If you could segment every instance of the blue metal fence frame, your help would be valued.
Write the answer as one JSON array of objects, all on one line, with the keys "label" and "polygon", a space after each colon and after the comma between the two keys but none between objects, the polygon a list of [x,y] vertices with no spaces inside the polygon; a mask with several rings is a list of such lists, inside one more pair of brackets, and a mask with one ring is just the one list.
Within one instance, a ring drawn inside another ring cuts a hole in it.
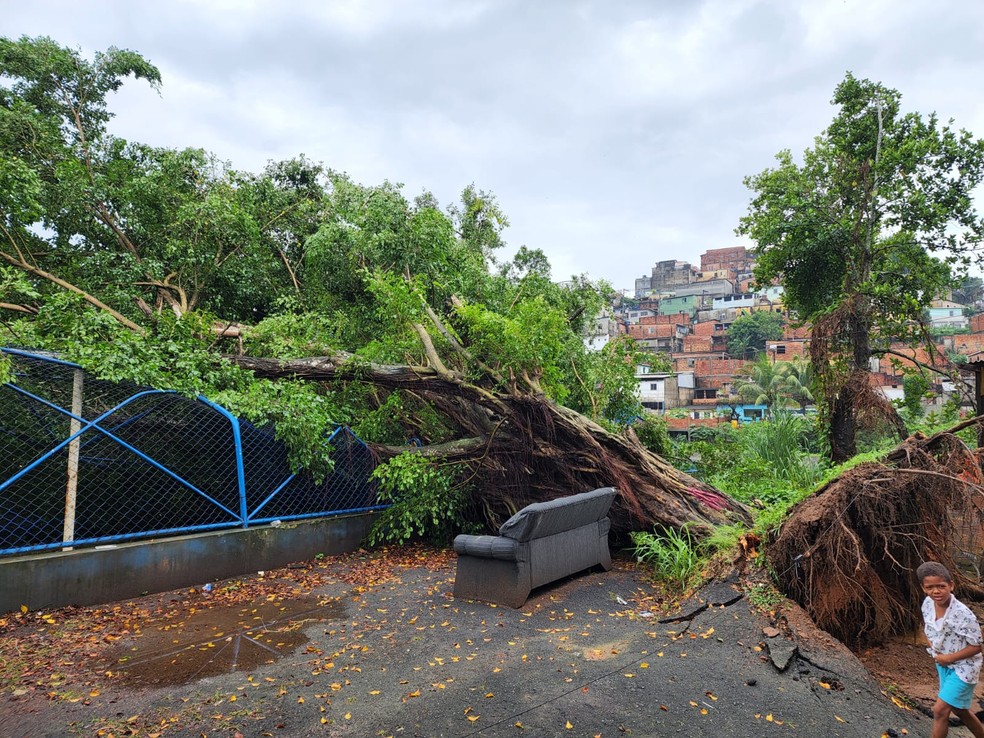
[{"label": "blue metal fence frame", "polygon": [[[182,485],[230,516],[228,521],[70,540],[10,548],[0,548],[0,555],[12,555],[172,535],[178,535],[239,527],[245,528],[265,525],[275,521],[286,521],[319,518],[378,511],[390,505],[380,504],[304,513],[261,517],[260,512],[298,477],[299,471],[294,471],[272,489],[252,511],[248,509],[246,477],[240,419],[226,409],[203,396],[198,396],[196,400],[216,412],[228,421],[234,441],[239,512],[235,512],[180,475],[117,436],[113,431],[126,423],[109,430],[99,424],[139,398],[154,395],[172,395],[177,393],[167,390],[147,389],[137,392],[91,421],[77,415],[11,382],[4,386],[81,424],[80,429],[58,443],[22,469],[8,478],[0,481],[0,496],[17,481],[55,456],[74,440],[92,431],[98,432]],[[45,355],[1,346],[0,353],[18,356],[75,369],[84,369],[80,365]],[[328,439],[329,444],[343,433],[349,434],[358,444],[367,449],[367,445],[346,426],[338,425]]]}]

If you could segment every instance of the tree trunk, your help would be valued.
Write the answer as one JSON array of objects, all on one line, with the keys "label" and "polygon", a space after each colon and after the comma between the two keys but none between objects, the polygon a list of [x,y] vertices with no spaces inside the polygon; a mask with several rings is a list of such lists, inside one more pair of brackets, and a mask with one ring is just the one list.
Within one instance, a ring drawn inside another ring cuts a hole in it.
[{"label": "tree trunk", "polygon": [[284,361],[237,356],[230,360],[262,377],[326,382],[359,381],[390,389],[409,390],[434,406],[460,431],[460,440],[433,448],[373,446],[383,458],[405,452],[422,453],[467,466],[471,480],[480,490],[476,505],[489,528],[494,528],[526,504],[611,485],[620,492],[611,511],[613,532],[623,535],[634,530],[650,530],[655,527],[678,529],[687,524],[698,537],[708,532],[712,526],[733,522],[750,523],[748,509],[719,491],[682,472],[643,447],[634,434],[614,435],[581,414],[559,405],[541,395],[496,392],[465,381],[456,374],[427,367],[403,365],[362,365],[346,368],[346,355]]},{"label": "tree trunk", "polygon": [[893,405],[871,385],[870,358],[872,354],[870,344],[872,325],[870,301],[859,293],[842,301],[837,309],[815,321],[813,326],[810,353],[811,362],[823,386],[823,398],[828,420],[828,436],[831,460],[837,464],[847,460],[857,453],[856,434],[859,427],[875,427],[880,422],[889,424],[900,440],[908,435],[904,423]]},{"label": "tree trunk", "polygon": [[853,404],[853,394],[846,385],[832,404],[830,415],[829,440],[831,460],[836,464],[842,463],[856,455],[856,423]]},{"label": "tree trunk", "polygon": [[837,463],[841,463],[856,455],[856,433],[859,427],[878,428],[887,424],[901,441],[909,435],[902,419],[895,408],[880,391],[871,385],[871,373],[867,370],[854,370],[842,383],[836,396],[831,403],[829,436],[831,460]]}]

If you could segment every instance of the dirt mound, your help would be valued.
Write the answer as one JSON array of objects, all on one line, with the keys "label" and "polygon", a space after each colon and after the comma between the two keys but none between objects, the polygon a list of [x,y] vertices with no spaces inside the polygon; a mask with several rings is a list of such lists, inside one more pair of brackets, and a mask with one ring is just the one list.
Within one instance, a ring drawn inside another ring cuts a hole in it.
[{"label": "dirt mound", "polygon": [[962,594],[978,599],[984,594],[976,577],[966,577],[960,570],[960,538],[970,535],[979,549],[981,526],[981,494],[984,481],[978,452],[968,447],[955,433],[975,420],[929,437],[918,435],[908,438],[879,463],[866,463],[852,468],[796,506],[768,548],[768,556],[784,592],[803,607],[818,626],[853,647],[878,644],[890,636],[912,631],[919,623],[918,605],[923,597],[913,572],[924,560],[938,560],[955,572]]}]

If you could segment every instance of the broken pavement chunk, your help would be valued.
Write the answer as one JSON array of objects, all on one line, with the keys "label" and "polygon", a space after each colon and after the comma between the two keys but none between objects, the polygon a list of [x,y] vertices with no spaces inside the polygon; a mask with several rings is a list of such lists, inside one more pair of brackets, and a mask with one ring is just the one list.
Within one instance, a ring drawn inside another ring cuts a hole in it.
[{"label": "broken pavement chunk", "polygon": [[767,642],[769,657],[774,666],[781,672],[787,668],[793,659],[797,652],[797,646],[791,641],[780,639],[772,639]]}]

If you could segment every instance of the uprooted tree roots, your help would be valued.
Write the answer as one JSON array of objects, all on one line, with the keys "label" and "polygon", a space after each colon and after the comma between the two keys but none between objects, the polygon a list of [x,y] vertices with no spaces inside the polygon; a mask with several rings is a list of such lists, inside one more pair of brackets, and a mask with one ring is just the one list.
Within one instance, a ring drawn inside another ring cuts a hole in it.
[{"label": "uprooted tree roots", "polygon": [[[281,360],[239,356],[229,358],[262,377],[319,382],[362,381],[384,390],[404,390],[427,402],[457,431],[457,440],[415,448],[409,452],[468,468],[478,490],[473,500],[489,530],[493,530],[524,505],[599,487],[614,486],[619,492],[610,514],[613,534],[624,537],[633,530],[678,529],[686,525],[698,538],[723,524],[752,522],[746,506],[672,466],[668,461],[648,451],[634,434],[614,434],[577,412],[553,402],[540,393],[498,391],[472,383],[447,370],[427,366],[359,364],[355,369],[347,368],[347,355]],[[370,446],[383,459],[407,452],[408,446]]]},{"label": "uprooted tree roots", "polygon": [[965,553],[980,551],[984,502],[981,450],[971,449],[954,434],[964,427],[984,423],[984,419],[975,419],[929,437],[918,434],[905,440],[879,463],[866,463],[853,468],[830,482],[795,507],[768,549],[768,557],[785,593],[804,607],[816,624],[846,643],[857,646],[879,643],[889,635],[909,632],[920,623],[919,606],[923,597],[914,569],[925,560],[939,560],[955,574],[958,596],[982,600],[984,593],[976,573],[968,574]]}]

